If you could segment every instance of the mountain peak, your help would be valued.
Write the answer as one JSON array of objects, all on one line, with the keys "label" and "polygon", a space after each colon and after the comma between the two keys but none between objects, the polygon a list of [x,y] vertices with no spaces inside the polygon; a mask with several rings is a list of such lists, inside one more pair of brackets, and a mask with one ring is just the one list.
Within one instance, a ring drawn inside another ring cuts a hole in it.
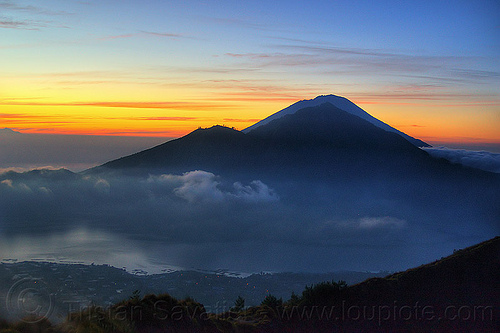
[{"label": "mountain peak", "polygon": [[221,125],[216,125],[206,128],[199,128],[188,134],[186,137],[194,137],[203,139],[220,137],[221,138],[232,137],[236,135],[244,135],[241,132],[233,128],[228,127]]},{"label": "mountain peak", "polygon": [[191,133],[198,132],[214,132],[221,133],[236,132],[240,132],[233,128],[232,128],[222,125],[213,125],[213,126],[205,128],[200,127]]},{"label": "mountain peak", "polygon": [[17,131],[15,131],[9,128],[0,128],[0,135],[16,135],[23,134]]},{"label": "mountain peak", "polygon": [[302,109],[317,106],[326,103],[330,103],[339,109],[361,118],[386,131],[396,133],[401,136],[414,145],[418,147],[429,147],[430,145],[420,140],[414,138],[394,128],[372,116],[349,100],[347,98],[335,95],[320,95],[313,99],[309,100],[301,100],[282,110],[277,112],[249,127],[241,131],[244,133],[248,133],[263,125],[267,124],[273,120],[278,119],[286,115],[293,114]]},{"label": "mountain peak", "polygon": [[290,148],[295,144],[301,146],[308,144],[311,150],[323,145],[342,150],[363,151],[367,154],[383,150],[387,154],[410,150],[414,152],[419,150],[402,137],[383,130],[358,116],[352,114],[337,107],[330,102],[325,102],[318,105],[301,109],[294,113],[285,115],[255,129],[246,135],[271,140],[274,144],[278,143],[283,144]]},{"label": "mountain peak", "polygon": [[149,149],[105,163],[102,167],[114,169],[127,168],[139,168],[148,169],[148,172],[154,172],[150,170],[162,170],[163,173],[167,168],[170,173],[181,173],[192,170],[208,170],[215,171],[228,164],[228,160],[236,160],[235,154],[239,156],[245,153],[249,140],[245,134],[233,128],[219,125],[215,125],[208,128],[199,128],[188,134],[180,138],[169,141]]}]

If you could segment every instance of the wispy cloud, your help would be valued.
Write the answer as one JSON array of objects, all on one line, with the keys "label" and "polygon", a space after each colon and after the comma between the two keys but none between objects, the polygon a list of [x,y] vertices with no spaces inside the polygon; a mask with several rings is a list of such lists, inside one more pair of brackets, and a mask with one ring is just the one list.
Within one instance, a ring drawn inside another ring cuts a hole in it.
[{"label": "wispy cloud", "polygon": [[176,138],[182,135],[187,134],[183,131],[169,130],[129,130],[131,131],[123,130],[119,131],[113,130],[101,130],[99,131],[94,131],[93,135],[116,135],[121,136],[119,135],[128,136],[142,136],[140,135],[148,136],[169,137]]},{"label": "wispy cloud", "polygon": [[24,6],[18,4],[13,2],[14,1],[0,1],[0,9],[6,10],[26,12],[29,13],[48,15],[70,15],[74,13],[72,13],[64,11],[55,11],[40,7],[30,5]]},{"label": "wispy cloud", "polygon": [[64,28],[68,27],[52,20],[47,20],[47,16],[66,16],[74,14],[64,11],[56,11],[32,5],[24,5],[11,1],[0,1],[0,10],[2,14],[0,18],[0,28],[27,30],[39,30],[43,28],[53,27]]},{"label": "wispy cloud", "polygon": [[429,56],[409,55],[387,52],[381,50],[369,49],[333,47],[308,45],[274,45],[273,47],[282,50],[281,52],[259,53],[226,53],[225,55],[230,57],[250,60],[257,63],[260,67],[279,66],[304,66],[308,67],[321,66],[327,73],[339,66],[343,73],[360,74],[362,73],[366,75],[368,70],[368,74],[378,73],[395,74],[400,73],[404,74],[409,73],[425,73],[432,70],[437,70],[446,68],[452,64],[459,64],[465,58],[456,56]]},{"label": "wispy cloud", "polygon": [[[97,116],[74,116],[68,119],[67,115],[62,114],[60,115],[36,115],[17,113],[10,114],[8,113],[0,113],[0,118],[2,118],[2,124],[6,125],[15,124],[43,124],[48,127],[64,124],[74,124],[83,120],[94,120],[98,119],[103,120],[149,121],[189,121],[213,119],[211,118],[190,117],[182,116],[152,116],[130,117],[125,116],[121,117]],[[132,133],[138,133],[142,130],[135,131]],[[146,131],[147,133],[151,133],[150,131]],[[125,132],[129,134],[133,132]],[[107,130],[106,133],[110,133]],[[160,131],[163,133],[166,131]]]},{"label": "wispy cloud", "polygon": [[[381,100],[385,101],[396,100],[428,100],[433,101],[440,100],[444,101],[452,99],[458,99],[467,100],[471,98],[482,99],[477,103],[485,103],[490,105],[491,101],[484,101],[484,99],[492,96],[487,95],[482,95],[471,93],[438,92],[434,91],[420,92],[399,92],[387,92],[382,95],[375,93],[362,93],[356,94],[356,97],[361,98],[368,98],[371,100]],[[496,102],[500,104],[500,101]]]},{"label": "wispy cloud", "polygon": [[[411,80],[416,83],[429,86],[435,85],[456,90],[456,84],[483,84],[500,83],[500,72],[493,70],[471,68],[481,61],[480,57],[449,55],[410,54],[389,50],[340,47],[326,43],[296,39],[280,38],[287,43],[271,44],[267,46],[278,51],[274,52],[224,53],[225,56],[239,62],[238,66],[251,68],[263,71],[269,71],[284,68],[294,68],[295,72],[302,71],[308,75],[316,75],[334,77],[348,76],[355,77],[362,77],[364,81],[373,79],[379,82],[384,78],[393,82],[407,82]],[[424,98],[439,98],[434,91],[428,90]],[[455,98],[450,92],[448,96],[440,95],[445,98]]]},{"label": "wispy cloud", "polygon": [[218,103],[194,102],[82,102],[80,103],[68,103],[69,105],[78,106],[97,106],[101,107],[124,108],[151,109],[172,109],[195,110],[201,110],[226,107],[231,107],[231,105],[224,104]]},{"label": "wispy cloud", "polygon": [[237,28],[241,28],[258,30],[265,31],[279,31],[278,27],[271,27],[270,25],[266,24],[259,23],[253,20],[253,21],[237,18],[231,17],[212,17],[202,16],[198,18],[211,24],[216,24],[231,27],[232,29]]},{"label": "wispy cloud", "polygon": [[263,102],[268,102],[272,101],[275,102],[294,103],[303,98],[300,96],[304,96],[298,93],[294,94],[293,92],[289,91],[283,91],[278,93],[270,94],[263,94],[263,93],[248,91],[250,92],[239,91],[234,92],[229,92],[221,93],[216,97],[210,99],[214,101],[241,102],[250,102],[254,103]]},{"label": "wispy cloud", "polygon": [[186,38],[184,35],[176,33],[155,32],[145,31],[141,31],[142,34],[154,36],[158,37],[175,38]]},{"label": "wispy cloud", "polygon": [[116,35],[106,36],[98,38],[100,40],[105,41],[119,39],[124,39],[138,37],[152,36],[156,37],[165,38],[175,39],[180,38],[188,38],[178,33],[157,32],[141,31],[136,33],[131,33]]},{"label": "wispy cloud", "polygon": [[14,29],[29,30],[39,30],[39,28],[48,26],[44,23],[30,20],[14,20],[6,18],[0,18],[0,28]]},{"label": "wispy cloud", "polygon": [[226,53],[225,56],[237,59],[252,61],[249,65],[255,68],[263,69],[271,67],[307,66],[331,64],[327,59],[321,59],[318,55],[310,54],[298,54],[278,52],[272,53]]},{"label": "wispy cloud", "polygon": [[256,118],[243,119],[239,118],[224,118],[223,121],[230,122],[242,122],[246,123],[253,122],[257,122],[261,120],[262,119]]},{"label": "wispy cloud", "polygon": [[43,124],[47,126],[51,126],[65,124],[70,124],[74,122],[73,120],[68,120],[67,117],[60,115],[35,115],[24,113],[0,113],[0,117],[2,118],[2,124],[8,125],[11,124]]},{"label": "wispy cloud", "polygon": [[427,127],[427,126],[415,124],[410,124],[412,125],[401,125],[398,127],[410,127],[419,128],[423,128]]},{"label": "wispy cloud", "polygon": [[137,34],[130,33],[128,34],[114,35],[110,36],[106,36],[98,38],[98,39],[103,41],[119,39],[135,37]]},{"label": "wispy cloud", "polygon": [[187,121],[200,119],[197,117],[126,117],[128,118],[123,118],[121,119],[138,120],[146,120],[150,121],[152,120],[157,121],[155,120],[166,121]]},{"label": "wispy cloud", "polygon": [[452,70],[457,77],[466,79],[479,80],[490,79],[495,80],[499,80],[500,78],[500,72],[494,71],[479,70],[471,69],[452,69]]},{"label": "wispy cloud", "polygon": [[450,67],[454,64],[460,64],[464,61],[474,59],[473,57],[458,56],[452,55],[430,55],[406,54],[403,52],[393,52],[381,49],[369,49],[307,44],[301,45],[295,45],[279,44],[271,47],[287,51],[292,54],[296,54],[314,56],[321,56],[320,60],[335,60],[340,63],[345,64],[357,64],[362,67],[369,66],[375,69],[379,68],[384,69],[403,70],[409,72],[419,72],[423,70],[438,69]]},{"label": "wispy cloud", "polygon": [[[224,53],[225,56],[237,62],[237,66],[250,68],[264,72],[268,72],[293,68],[295,73],[302,72],[309,76],[317,76],[335,78],[345,77],[362,78],[364,82],[374,81],[379,82],[376,92],[369,92],[375,100],[390,100],[394,103],[407,102],[407,100],[424,100],[455,101],[460,100],[460,105],[467,101],[472,105],[498,105],[500,101],[497,94],[486,91],[478,94],[477,90],[459,91],[456,85],[500,84],[500,75],[499,71],[484,69],[480,70],[472,68],[482,61],[479,57],[455,55],[409,54],[390,50],[340,47],[326,43],[296,39],[277,38],[285,43],[267,45],[269,48],[277,50],[277,52]],[[410,87],[404,91],[396,85],[402,82],[409,82]],[[383,81],[388,82],[385,87],[379,83]]]},{"label": "wispy cloud", "polygon": [[93,106],[98,107],[121,108],[152,109],[171,109],[194,110],[200,110],[218,108],[230,108],[235,106],[226,103],[208,102],[173,102],[167,101],[149,102],[105,101],[75,102],[63,102],[59,103],[55,102],[33,102],[25,101],[27,102],[15,101],[0,101],[0,105],[13,105],[36,106]]},{"label": "wispy cloud", "polygon": [[3,119],[15,118],[32,117],[32,115],[16,113],[0,113],[0,117]]}]

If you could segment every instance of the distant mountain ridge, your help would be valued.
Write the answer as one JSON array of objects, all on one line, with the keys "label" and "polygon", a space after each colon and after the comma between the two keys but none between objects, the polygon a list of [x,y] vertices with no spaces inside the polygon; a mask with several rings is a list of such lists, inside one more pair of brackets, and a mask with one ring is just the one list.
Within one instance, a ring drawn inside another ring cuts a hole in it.
[{"label": "distant mountain ridge", "polygon": [[282,110],[273,114],[268,117],[245,129],[241,132],[248,133],[270,122],[270,121],[278,119],[286,115],[293,114],[302,109],[320,105],[324,103],[330,103],[336,107],[344,111],[359,117],[384,130],[399,134],[414,145],[418,147],[430,147],[430,145],[418,139],[412,137],[392,127],[372,116],[352,102],[346,98],[334,95],[322,95],[310,100],[304,100],[297,102]]},{"label": "distant mountain ridge", "polygon": [[9,128],[0,128],[0,135],[18,135],[23,133],[16,131],[15,131]]}]

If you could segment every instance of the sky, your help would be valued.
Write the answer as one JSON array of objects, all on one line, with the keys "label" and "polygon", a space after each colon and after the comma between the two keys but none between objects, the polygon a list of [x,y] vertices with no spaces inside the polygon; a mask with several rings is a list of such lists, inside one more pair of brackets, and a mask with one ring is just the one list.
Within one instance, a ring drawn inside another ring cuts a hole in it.
[{"label": "sky", "polygon": [[243,129],[299,100],[310,99],[322,94],[334,94],[346,97],[374,116],[408,134],[430,143],[458,147],[500,147],[500,3],[495,1],[225,1],[102,0],[98,1],[68,0],[0,0],[0,128],[9,128],[25,134],[56,134],[120,136],[179,137],[197,128],[220,124]]}]

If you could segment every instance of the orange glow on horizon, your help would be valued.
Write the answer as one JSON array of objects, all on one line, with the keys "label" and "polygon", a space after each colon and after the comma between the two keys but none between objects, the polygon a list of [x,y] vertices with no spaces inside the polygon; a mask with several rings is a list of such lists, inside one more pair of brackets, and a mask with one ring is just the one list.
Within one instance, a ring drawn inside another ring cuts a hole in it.
[{"label": "orange glow on horizon", "polygon": [[[175,138],[185,135],[200,127],[205,128],[215,125],[223,125],[241,130],[278,111],[302,99],[308,99],[313,97],[298,98],[279,94],[266,96],[256,93],[252,99],[250,94],[237,95],[225,94],[195,101],[104,101],[58,102],[24,99],[0,100],[0,111],[1,127],[6,127],[24,133],[46,134],[163,137]],[[405,133],[416,138],[426,141],[457,143],[500,143],[500,135],[498,131],[500,119],[494,106],[485,111],[488,101],[451,106],[434,101],[406,101],[358,97],[350,99],[370,114]],[[464,109],[481,111],[484,116],[476,118],[470,116],[471,112],[459,112]]]},{"label": "orange glow on horizon", "polygon": [[[440,142],[472,144],[477,143],[500,143],[500,114],[496,105],[486,108],[483,103],[465,104],[458,104],[452,107],[445,103],[441,104],[434,101],[414,102],[401,103],[388,101],[384,103],[377,101],[357,101],[359,106],[376,118],[409,135],[427,142]],[[474,117],[475,113],[481,113],[481,117]]]},{"label": "orange glow on horizon", "polygon": [[[91,135],[124,136],[173,137],[180,137],[187,134],[200,127],[206,128],[215,125],[223,125],[241,130],[268,116],[283,107],[281,102],[275,107],[276,102],[271,102],[265,109],[256,102],[255,106],[248,103],[214,102],[202,102],[198,103],[186,102],[84,102],[80,103],[22,102],[17,101],[11,102],[0,101],[0,127],[6,127],[23,133],[42,134]],[[261,112],[256,113],[255,108]]]}]

